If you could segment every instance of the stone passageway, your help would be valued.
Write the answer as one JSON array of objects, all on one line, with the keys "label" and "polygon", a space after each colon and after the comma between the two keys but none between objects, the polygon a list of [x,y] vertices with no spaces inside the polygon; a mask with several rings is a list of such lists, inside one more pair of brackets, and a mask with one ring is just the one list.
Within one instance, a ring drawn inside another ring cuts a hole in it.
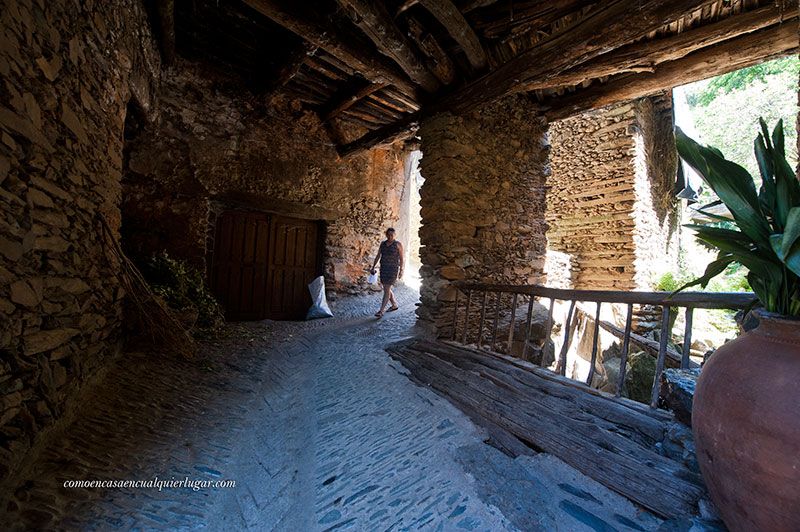
[{"label": "stone passageway", "polygon": [[[341,299],[332,305],[336,318],[311,322],[261,322],[229,325],[226,337],[205,347],[203,353],[190,362],[144,353],[127,353],[109,368],[105,378],[94,387],[74,421],[60,432],[28,468],[4,509],[3,529],[57,528],[104,529],[192,528],[278,530],[652,530],[661,522],[549,455],[511,459],[483,442],[484,434],[446,400],[411,383],[382,349],[387,343],[414,334],[414,291],[400,288],[401,310],[378,321],[371,316],[378,296]],[[64,489],[64,480],[147,480],[156,476],[162,479],[233,479],[236,487],[213,489]]]}]

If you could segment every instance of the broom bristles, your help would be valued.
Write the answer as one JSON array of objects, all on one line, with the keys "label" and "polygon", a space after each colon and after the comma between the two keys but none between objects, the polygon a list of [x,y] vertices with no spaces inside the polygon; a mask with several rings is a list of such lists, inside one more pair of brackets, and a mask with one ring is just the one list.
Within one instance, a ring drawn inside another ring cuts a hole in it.
[{"label": "broom bristles", "polygon": [[185,358],[191,358],[196,351],[197,346],[195,340],[176,317],[174,313],[165,303],[162,299],[155,294],[139,270],[123,251],[106,220],[102,215],[98,215],[102,229],[102,233],[106,244],[105,249],[113,258],[118,266],[115,270],[120,281],[134,305],[138,318],[154,341],[171,351]]}]

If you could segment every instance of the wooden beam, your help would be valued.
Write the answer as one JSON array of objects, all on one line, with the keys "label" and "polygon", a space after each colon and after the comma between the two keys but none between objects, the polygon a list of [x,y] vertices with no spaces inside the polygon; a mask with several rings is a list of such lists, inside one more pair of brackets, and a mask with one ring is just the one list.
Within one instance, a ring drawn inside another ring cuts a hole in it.
[{"label": "wooden beam", "polygon": [[[646,37],[650,33],[694,10],[711,4],[714,0],[609,0],[579,20],[481,77],[424,109],[426,116],[437,112],[452,111],[458,113],[468,112],[483,103],[495,100],[512,92],[524,82],[534,79],[551,79],[562,72],[635,40]],[[395,138],[404,127],[422,119],[421,111],[398,122],[371,132],[339,149],[340,153],[350,154],[384,143],[387,139]]]},{"label": "wooden beam", "polygon": [[473,14],[471,18],[476,29],[488,39],[501,39],[501,43],[521,33],[539,31],[545,28],[545,32],[550,33],[545,27],[564,17],[578,13],[584,8],[597,4],[600,0],[552,0],[545,2],[507,3],[492,9]]},{"label": "wooden beam", "polygon": [[526,82],[535,79],[550,79],[562,72],[645,36],[697,9],[712,4],[714,0],[609,0],[599,5],[584,17],[464,87],[441,102],[441,107],[459,112],[468,111],[477,105],[509,94]]},{"label": "wooden beam", "polygon": [[415,43],[420,50],[428,59],[427,64],[432,73],[437,77],[442,84],[449,85],[455,80],[456,70],[454,63],[441,46],[432,33],[426,31],[420,22],[415,17],[407,17],[407,23],[410,37]]},{"label": "wooden beam", "polygon": [[365,78],[377,83],[390,83],[411,95],[416,95],[417,88],[393,62],[387,58],[370,53],[369,49],[353,43],[352,36],[344,34],[318,15],[302,10],[302,3],[284,0],[244,0],[245,3],[283,27],[323,50],[359,73]]},{"label": "wooden beam", "polygon": [[426,8],[447,30],[450,35],[460,46],[464,52],[471,66],[476,70],[482,70],[487,65],[487,57],[482,45],[476,33],[466,20],[463,15],[451,0],[419,0],[419,4]]},{"label": "wooden beam", "polygon": [[337,116],[371,94],[385,88],[386,84],[373,83],[366,81],[359,86],[333,99],[320,114],[325,122]]},{"label": "wooden beam", "polygon": [[383,3],[365,0],[338,0],[339,4],[354,24],[364,32],[382,54],[395,61],[409,77],[413,81],[429,92],[435,92],[440,86],[438,80],[428,70],[422,61],[417,55],[408,39],[397,26]]},{"label": "wooden beam", "polygon": [[719,45],[695,52],[681,59],[659,65],[652,73],[630,74],[618,76],[605,83],[598,83],[568,95],[553,98],[542,103],[550,108],[545,114],[550,121],[559,120],[578,113],[600,108],[619,102],[638,98],[680,85],[686,84],[754,65],[775,58],[798,52],[798,29],[794,20],[726,41]]},{"label": "wooden beam", "polygon": [[174,63],[176,56],[175,12],[175,4],[174,0],[158,0],[156,7],[159,27],[160,43],[163,63],[168,66]]},{"label": "wooden beam", "polygon": [[[523,90],[532,90],[577,85],[587,80],[629,72],[652,72],[658,64],[682,58],[695,51],[715,45],[732,38],[766,28],[797,16],[796,10],[788,11],[772,4],[751,11],[730,16],[718,22],[685,31],[676,35],[651,41],[646,41],[624,46],[557,75],[545,81],[536,80],[523,86]],[[793,6],[797,7],[797,1],[792,1]]]}]

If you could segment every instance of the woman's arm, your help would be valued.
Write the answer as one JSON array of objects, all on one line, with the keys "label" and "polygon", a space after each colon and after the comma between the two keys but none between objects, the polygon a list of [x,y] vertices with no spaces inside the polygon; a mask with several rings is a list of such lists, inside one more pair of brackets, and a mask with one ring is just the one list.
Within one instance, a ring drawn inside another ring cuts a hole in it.
[{"label": "woman's arm", "polygon": [[381,255],[381,248],[380,246],[377,254],[378,255],[376,255],[371,268],[371,272],[375,270],[376,266],[380,259]]},{"label": "woman's arm", "polygon": [[399,257],[400,261],[398,278],[402,278],[404,269],[404,250],[402,245],[399,241],[398,243]]}]

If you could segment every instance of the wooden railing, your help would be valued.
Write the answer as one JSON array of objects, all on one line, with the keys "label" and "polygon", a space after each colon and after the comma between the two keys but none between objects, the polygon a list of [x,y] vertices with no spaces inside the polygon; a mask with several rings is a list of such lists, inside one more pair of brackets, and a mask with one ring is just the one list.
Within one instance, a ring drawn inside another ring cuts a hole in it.
[{"label": "wooden railing", "polygon": [[[693,314],[694,308],[713,309],[745,309],[751,307],[756,299],[753,293],[728,293],[682,292],[672,295],[667,292],[577,290],[551,288],[538,285],[507,285],[474,283],[463,281],[454,283],[457,290],[453,310],[451,340],[463,344],[474,343],[479,347],[495,351],[498,338],[498,328],[501,312],[510,316],[507,341],[510,350],[514,337],[518,308],[527,302],[522,357],[527,358],[534,301],[538,298],[549,298],[544,349],[550,343],[553,324],[554,301],[570,301],[564,328],[564,340],[558,355],[556,372],[566,376],[567,357],[573,332],[569,330],[576,310],[576,302],[595,303],[594,327],[590,367],[586,383],[590,386],[594,377],[598,349],[600,328],[620,333],[614,325],[601,321],[601,308],[603,304],[625,304],[627,309],[624,331],[619,334],[622,338],[621,356],[616,395],[620,395],[625,382],[627,360],[632,340],[656,357],[656,369],[652,389],[650,406],[656,408],[658,400],[661,376],[668,356],[685,369],[695,364],[690,361]],[[654,341],[636,335],[632,330],[634,305],[662,306],[660,335],[657,349]],[[674,307],[686,308],[683,346],[680,354],[669,348],[671,312]],[[475,293],[480,309],[476,336],[471,322],[471,312]],[[463,320],[460,316],[462,292],[467,300],[463,308]],[[503,305],[503,299],[510,299],[510,305]],[[540,365],[546,367],[544,353]],[[492,322],[487,328],[487,319]]]}]

